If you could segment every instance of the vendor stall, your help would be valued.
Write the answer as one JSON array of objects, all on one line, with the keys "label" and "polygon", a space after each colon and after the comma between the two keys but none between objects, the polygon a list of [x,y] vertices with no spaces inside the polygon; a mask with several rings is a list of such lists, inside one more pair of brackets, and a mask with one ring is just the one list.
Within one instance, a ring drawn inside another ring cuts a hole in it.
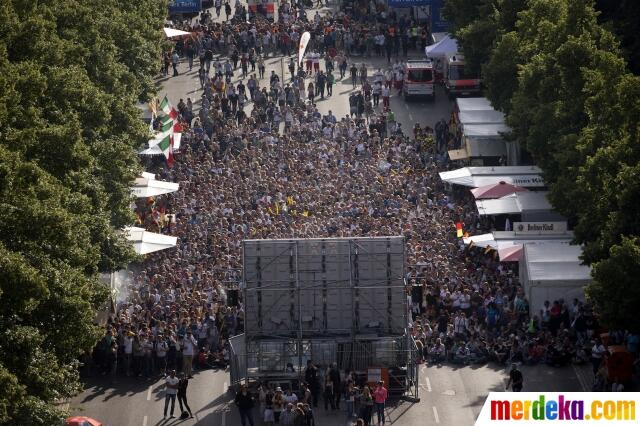
[{"label": "vendor stall", "polygon": [[529,188],[543,188],[545,184],[541,176],[542,170],[536,166],[497,166],[493,167],[465,167],[458,169],[439,173],[440,178],[447,183],[475,188],[498,183],[502,181],[517,186]]},{"label": "vendor stall", "polygon": [[524,259],[519,264],[520,271],[519,276],[533,313],[536,314],[546,300],[552,302],[563,298],[567,303],[573,299],[584,300],[584,287],[591,282],[591,270],[589,266],[583,265],[580,259],[582,247],[573,245],[540,245],[524,244]]}]

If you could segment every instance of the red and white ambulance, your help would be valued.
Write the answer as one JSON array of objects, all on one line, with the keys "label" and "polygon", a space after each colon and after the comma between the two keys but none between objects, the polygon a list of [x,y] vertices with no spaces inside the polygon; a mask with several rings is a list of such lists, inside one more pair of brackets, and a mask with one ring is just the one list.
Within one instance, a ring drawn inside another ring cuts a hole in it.
[{"label": "red and white ambulance", "polygon": [[427,96],[434,100],[435,98],[435,74],[434,65],[432,61],[428,59],[423,59],[419,60],[408,60],[404,68],[404,78],[402,92],[406,99],[413,96]]},{"label": "red and white ambulance", "polygon": [[473,95],[481,94],[481,81],[478,75],[470,73],[467,66],[463,55],[459,53],[455,53],[447,58],[445,69],[444,84],[446,91],[451,98],[458,96]]}]

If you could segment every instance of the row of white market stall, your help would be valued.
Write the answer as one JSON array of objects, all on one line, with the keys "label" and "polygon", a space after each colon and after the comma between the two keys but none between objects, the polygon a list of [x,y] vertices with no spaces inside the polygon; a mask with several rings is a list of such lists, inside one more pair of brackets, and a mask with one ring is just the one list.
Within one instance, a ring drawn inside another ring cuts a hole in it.
[{"label": "row of white market stall", "polygon": [[492,167],[468,167],[440,173],[441,180],[452,185],[460,185],[471,189],[481,220],[492,224],[494,231],[486,234],[463,236],[464,244],[495,252],[501,262],[519,262],[519,277],[532,308],[538,310],[546,300],[584,300],[583,288],[590,282],[590,268],[582,263],[580,259],[582,248],[572,244],[573,234],[568,228],[566,219],[554,210],[549,202],[540,169],[534,166],[496,166]]},{"label": "row of white market stall", "polygon": [[462,161],[474,166],[480,166],[503,165],[516,166],[521,164],[521,152],[518,142],[508,140],[505,136],[509,134],[511,130],[505,123],[505,114],[494,109],[486,98],[457,98],[453,114],[452,121],[460,138],[461,147],[448,151],[449,157],[452,161]]},{"label": "row of white market stall", "polygon": [[[135,252],[140,255],[145,255],[150,253],[175,247],[177,243],[177,237],[151,232],[148,231],[143,228],[131,226],[132,227],[125,227],[123,231],[127,239],[133,246]],[[142,172],[140,176],[134,180],[133,186],[130,189],[133,196],[137,198],[144,198],[155,197],[177,191],[180,188],[178,183],[169,182],[157,180],[155,175],[147,172]],[[119,270],[107,273],[101,275],[101,281],[110,288],[113,304],[110,309],[118,309],[119,303],[126,300],[128,290],[126,284],[131,279],[130,275],[129,268]],[[103,312],[98,315],[99,318],[104,318],[109,312]]]},{"label": "row of white market stall", "polygon": [[[177,241],[176,237],[150,232],[138,227],[126,227],[125,231],[128,240],[132,242],[136,253],[142,255],[157,251],[175,247]],[[170,182],[156,180],[154,174],[143,172],[142,175],[135,180],[134,185],[131,189],[132,194],[138,198],[144,198],[153,197],[177,191],[179,188],[179,184]]]}]

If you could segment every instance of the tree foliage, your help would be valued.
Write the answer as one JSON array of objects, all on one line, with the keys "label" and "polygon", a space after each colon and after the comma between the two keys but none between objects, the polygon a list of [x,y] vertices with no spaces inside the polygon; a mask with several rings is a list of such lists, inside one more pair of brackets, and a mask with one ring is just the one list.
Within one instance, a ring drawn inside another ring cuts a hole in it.
[{"label": "tree foliage", "polygon": [[129,186],[139,171],[139,163],[135,150],[147,136],[146,128],[139,118],[136,102],[149,98],[154,88],[152,78],[158,67],[166,2],[153,0],[104,0],[98,3],[75,0],[0,0],[0,382],[5,390],[0,399],[0,424],[43,425],[57,424],[63,414],[55,408],[54,401],[78,391],[77,359],[80,354],[92,349],[100,332],[93,324],[96,310],[105,302],[108,291],[97,279],[98,273],[119,269],[135,255],[119,230],[132,221]]},{"label": "tree foliage", "polygon": [[[637,314],[637,302],[640,298],[640,288],[637,284],[637,278],[640,274],[640,239],[635,238],[623,238],[620,243],[611,247],[609,257],[597,263],[593,268],[594,283],[587,288],[587,293],[591,299],[595,301],[595,306],[605,321],[605,325],[616,328],[623,324],[625,329],[640,330],[640,318]],[[613,281],[616,285],[610,285]]]},{"label": "tree foliage", "polygon": [[[637,249],[640,226],[640,79],[627,71],[627,65],[615,35],[599,22],[592,0],[529,0],[515,4],[508,15],[515,18],[511,27],[507,24],[497,24],[495,1],[454,0],[448,3],[448,13],[466,14],[471,10],[476,16],[453,16],[455,34],[472,34],[472,28],[490,28],[489,22],[495,24],[495,42],[487,47],[488,53],[473,53],[481,60],[487,96],[494,106],[504,111],[515,138],[528,151],[543,170],[554,208],[566,216],[574,227],[576,242],[584,245],[583,260],[594,267],[594,284],[589,292],[608,325],[624,328],[633,324],[638,331],[638,323],[623,320],[631,311],[613,315],[606,299],[615,300],[623,293],[631,298],[629,306],[640,305],[640,293],[627,291],[628,283],[606,272],[618,266],[622,272],[637,269],[640,256],[624,255],[625,250]],[[483,48],[463,42],[463,48],[478,52]],[[619,8],[634,9],[623,1]],[[456,9],[452,5],[465,3],[465,8]]]},{"label": "tree foliage", "polygon": [[518,12],[524,8],[526,0],[447,0],[444,9],[444,13],[451,26],[451,31],[456,38],[464,54],[467,64],[472,71],[480,73],[483,65],[488,61],[492,51],[499,37],[504,34],[514,30]]}]

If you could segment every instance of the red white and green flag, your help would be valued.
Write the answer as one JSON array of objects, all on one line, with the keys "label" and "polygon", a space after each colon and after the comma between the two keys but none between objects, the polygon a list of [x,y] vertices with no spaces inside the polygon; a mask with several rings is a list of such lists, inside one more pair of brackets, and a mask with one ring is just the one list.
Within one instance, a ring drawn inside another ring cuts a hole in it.
[{"label": "red white and green flag", "polygon": [[180,124],[178,120],[174,119],[167,115],[161,119],[161,132],[165,132],[171,130],[175,133],[181,133],[182,129]]},{"label": "red white and green flag", "polygon": [[160,109],[168,116],[172,118],[170,119],[176,120],[178,116],[178,112],[173,107],[167,97],[166,95],[161,102],[160,105]]},{"label": "red white and green flag", "polygon": [[162,138],[158,144],[158,146],[164,155],[167,161],[168,167],[172,167],[174,161],[173,154],[173,137],[171,134],[167,134],[164,138]]}]

